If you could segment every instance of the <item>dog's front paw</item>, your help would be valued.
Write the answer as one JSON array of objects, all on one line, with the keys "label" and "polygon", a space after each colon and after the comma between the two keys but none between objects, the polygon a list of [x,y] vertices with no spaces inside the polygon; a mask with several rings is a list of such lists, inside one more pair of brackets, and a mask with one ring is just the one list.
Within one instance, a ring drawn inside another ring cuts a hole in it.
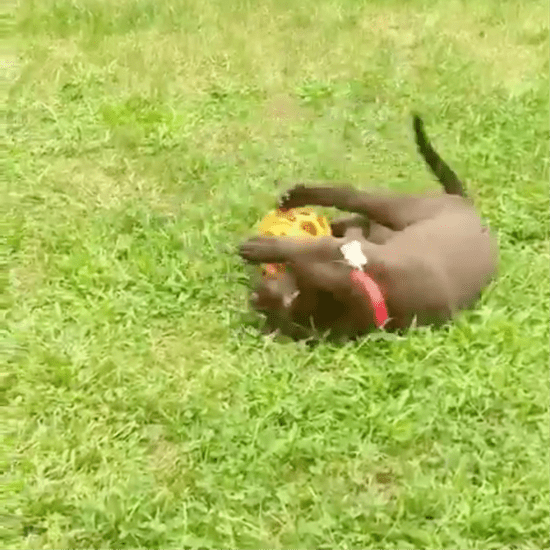
[{"label": "dog's front paw", "polygon": [[300,207],[308,205],[308,190],[306,186],[300,184],[286,191],[280,198],[278,204],[279,208],[283,209],[287,209]]},{"label": "dog's front paw", "polygon": [[277,249],[275,239],[268,237],[254,237],[241,244],[238,251],[241,258],[246,261],[252,263],[272,262]]}]

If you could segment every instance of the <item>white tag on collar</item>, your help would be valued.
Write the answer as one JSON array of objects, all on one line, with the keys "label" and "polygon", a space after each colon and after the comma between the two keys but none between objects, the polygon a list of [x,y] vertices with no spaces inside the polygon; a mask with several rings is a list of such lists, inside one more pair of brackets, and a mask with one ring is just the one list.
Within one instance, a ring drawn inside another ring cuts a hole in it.
[{"label": "white tag on collar", "polygon": [[354,268],[362,270],[363,266],[366,265],[368,261],[361,248],[360,241],[354,240],[342,245],[340,249],[344,257],[349,264]]}]

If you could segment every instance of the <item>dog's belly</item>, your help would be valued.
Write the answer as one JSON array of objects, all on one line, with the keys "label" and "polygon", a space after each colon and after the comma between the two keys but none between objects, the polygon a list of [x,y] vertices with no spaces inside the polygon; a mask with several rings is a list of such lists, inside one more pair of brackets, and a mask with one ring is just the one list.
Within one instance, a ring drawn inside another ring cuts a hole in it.
[{"label": "dog's belly", "polygon": [[487,228],[483,227],[477,215],[472,211],[447,212],[432,220],[427,220],[414,225],[395,235],[388,244],[392,251],[419,258],[432,265],[443,274],[448,282],[452,309],[467,307],[478,298],[480,292],[488,283],[495,273],[497,265],[497,250],[496,241]]}]

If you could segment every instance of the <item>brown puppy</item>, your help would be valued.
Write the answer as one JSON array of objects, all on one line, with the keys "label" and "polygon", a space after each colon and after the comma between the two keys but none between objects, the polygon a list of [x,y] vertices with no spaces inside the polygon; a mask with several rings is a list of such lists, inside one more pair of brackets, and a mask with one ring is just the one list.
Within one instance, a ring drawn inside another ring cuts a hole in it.
[{"label": "brown puppy", "polygon": [[[425,135],[422,122],[418,116],[414,116],[414,130],[419,151],[444,188],[447,194],[400,195],[385,193],[370,193],[342,187],[306,187],[298,184],[281,198],[280,206],[286,208],[314,205],[335,207],[357,215],[333,223],[333,236],[316,239],[261,237],[252,238],[240,247],[240,257],[251,263],[286,263],[292,270],[285,279],[275,282],[281,298],[262,305],[260,291],[253,295],[253,307],[267,310],[269,326],[296,338],[310,337],[328,331],[333,338],[356,337],[382,325],[387,329],[401,329],[410,326],[413,321],[420,325],[445,323],[457,311],[473,304],[482,290],[495,274],[497,266],[497,250],[495,240],[484,226],[470,201],[465,198],[462,184],[456,175],[432,148]],[[373,221],[374,233],[370,235],[368,220]]]}]

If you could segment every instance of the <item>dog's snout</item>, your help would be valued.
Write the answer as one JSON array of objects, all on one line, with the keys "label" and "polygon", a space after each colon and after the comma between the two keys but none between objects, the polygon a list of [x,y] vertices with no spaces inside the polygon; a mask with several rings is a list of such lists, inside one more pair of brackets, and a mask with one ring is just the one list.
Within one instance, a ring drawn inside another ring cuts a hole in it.
[{"label": "dog's snout", "polygon": [[253,308],[259,311],[264,311],[275,310],[283,307],[283,298],[280,292],[268,285],[263,285],[251,293],[250,298],[250,303]]}]

